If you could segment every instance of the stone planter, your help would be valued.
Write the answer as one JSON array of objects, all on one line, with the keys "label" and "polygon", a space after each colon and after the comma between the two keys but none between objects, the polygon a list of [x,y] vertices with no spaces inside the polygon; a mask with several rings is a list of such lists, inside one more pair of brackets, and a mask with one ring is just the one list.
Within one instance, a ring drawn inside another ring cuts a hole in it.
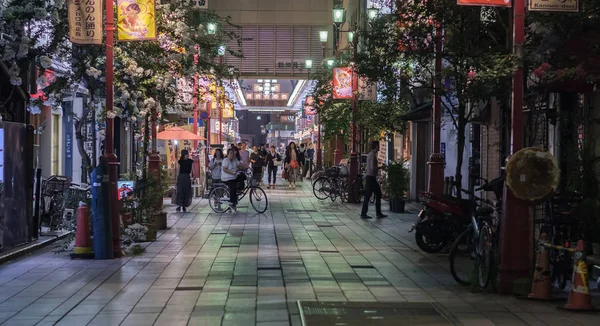
[{"label": "stone planter", "polygon": [[158,212],[153,214],[153,218],[155,223],[155,226],[157,230],[166,230],[167,228],[167,214],[164,212]]}]

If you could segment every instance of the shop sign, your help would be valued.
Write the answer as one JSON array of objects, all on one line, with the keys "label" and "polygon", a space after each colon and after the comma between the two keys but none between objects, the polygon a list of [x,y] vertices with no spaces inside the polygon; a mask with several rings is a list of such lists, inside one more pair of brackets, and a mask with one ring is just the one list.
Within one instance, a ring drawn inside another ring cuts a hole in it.
[{"label": "shop sign", "polygon": [[530,0],[528,7],[529,11],[559,12],[579,12],[579,4],[578,0]]},{"label": "shop sign", "polygon": [[102,9],[103,1],[99,0],[68,0],[69,37],[70,41],[75,44],[86,45],[102,45],[103,37],[103,11]]},{"label": "shop sign", "polygon": [[333,68],[333,99],[352,99],[353,94],[352,89],[352,76],[353,78],[352,68],[348,67],[341,68]]}]

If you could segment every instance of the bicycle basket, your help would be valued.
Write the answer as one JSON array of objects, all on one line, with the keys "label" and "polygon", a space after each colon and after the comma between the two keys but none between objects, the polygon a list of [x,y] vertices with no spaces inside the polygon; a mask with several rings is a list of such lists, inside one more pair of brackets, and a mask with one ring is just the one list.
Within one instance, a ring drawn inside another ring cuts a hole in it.
[{"label": "bicycle basket", "polygon": [[348,176],[349,174],[349,170],[347,165],[340,165],[339,168],[339,175],[342,176]]},{"label": "bicycle basket", "polygon": [[327,177],[331,177],[335,178],[339,176],[340,173],[339,168],[335,167],[333,167],[325,170],[325,174]]},{"label": "bicycle basket", "polygon": [[65,192],[71,185],[71,177],[54,175],[43,181],[42,192],[43,195],[50,196],[57,192]]}]

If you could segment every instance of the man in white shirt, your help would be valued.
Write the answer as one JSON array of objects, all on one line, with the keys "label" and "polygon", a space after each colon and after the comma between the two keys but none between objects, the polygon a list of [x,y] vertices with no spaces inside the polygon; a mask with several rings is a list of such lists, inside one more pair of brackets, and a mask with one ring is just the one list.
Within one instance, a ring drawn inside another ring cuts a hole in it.
[{"label": "man in white shirt", "polygon": [[238,172],[243,170],[248,169],[248,166],[237,160],[234,149],[229,149],[227,152],[227,156],[223,159],[222,165],[221,180],[229,187],[231,206],[232,209],[235,213],[238,200],[237,187],[238,182],[245,180],[245,174],[241,174]]},{"label": "man in white shirt", "polygon": [[239,151],[241,162],[246,165],[249,165],[249,161],[250,153],[247,149],[247,145],[246,143],[242,143],[241,149]]},{"label": "man in white shirt", "polygon": [[372,141],[371,144],[371,152],[367,155],[366,176],[365,175],[366,182],[366,186],[365,193],[361,215],[361,219],[369,219],[373,218],[367,215],[369,202],[372,195],[374,192],[375,196],[376,214],[377,218],[384,218],[388,216],[381,212],[381,190],[376,178],[378,171],[378,165],[377,156],[379,149],[379,141]]}]

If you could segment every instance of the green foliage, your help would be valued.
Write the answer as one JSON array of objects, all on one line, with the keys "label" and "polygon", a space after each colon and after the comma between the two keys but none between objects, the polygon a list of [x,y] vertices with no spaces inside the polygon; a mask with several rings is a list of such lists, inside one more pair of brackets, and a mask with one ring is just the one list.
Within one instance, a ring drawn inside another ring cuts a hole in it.
[{"label": "green foliage", "polygon": [[153,223],[153,214],[158,211],[156,203],[163,201],[163,191],[160,185],[155,178],[150,177],[145,179],[140,180],[136,186],[136,191],[138,194],[139,201],[136,210],[135,222],[143,224],[146,223]]},{"label": "green foliage", "polygon": [[145,251],[146,249],[142,247],[138,244],[136,244],[127,249],[127,253],[134,257],[137,256],[141,255],[146,252]]},{"label": "green foliage", "polygon": [[410,183],[410,172],[407,166],[407,160],[403,160],[399,161],[390,161],[387,170],[387,192],[389,195],[390,199],[402,199],[406,198],[407,193],[409,189]]}]

